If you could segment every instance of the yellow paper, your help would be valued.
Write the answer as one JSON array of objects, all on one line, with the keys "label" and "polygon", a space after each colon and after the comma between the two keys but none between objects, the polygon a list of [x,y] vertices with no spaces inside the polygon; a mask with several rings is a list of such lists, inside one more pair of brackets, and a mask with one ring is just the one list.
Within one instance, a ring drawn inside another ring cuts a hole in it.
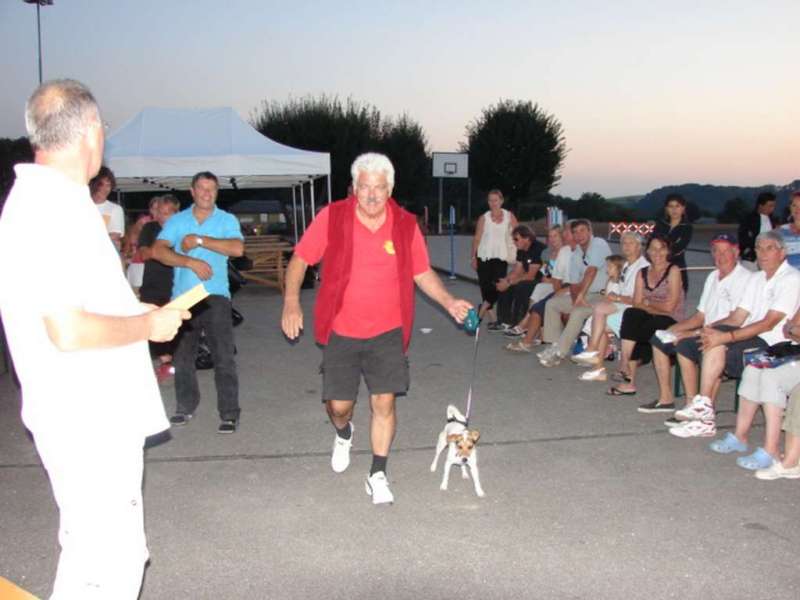
[{"label": "yellow paper", "polygon": [[204,299],[209,296],[209,294],[201,283],[174,299],[165,306],[165,308],[184,310],[188,310],[195,305]]}]

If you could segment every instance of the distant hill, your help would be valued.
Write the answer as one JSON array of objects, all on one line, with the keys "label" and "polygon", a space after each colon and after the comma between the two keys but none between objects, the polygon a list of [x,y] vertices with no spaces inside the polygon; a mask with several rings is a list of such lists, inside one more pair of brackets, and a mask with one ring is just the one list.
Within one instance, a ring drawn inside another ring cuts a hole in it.
[{"label": "distant hill", "polygon": [[609,202],[620,206],[633,208],[645,195],[640,194],[638,195],[634,195],[615,197],[605,199]]},{"label": "distant hill", "polygon": [[715,215],[719,214],[728,200],[739,197],[749,204],[754,204],[758,194],[764,191],[771,191],[776,194],[778,200],[776,214],[783,216],[784,208],[788,205],[789,197],[793,191],[800,190],[800,179],[783,186],[767,185],[756,187],[723,186],[696,184],[692,183],[661,187],[643,196],[636,207],[637,218],[646,219],[653,218],[661,213],[666,196],[672,193],[680,194],[703,210]]}]

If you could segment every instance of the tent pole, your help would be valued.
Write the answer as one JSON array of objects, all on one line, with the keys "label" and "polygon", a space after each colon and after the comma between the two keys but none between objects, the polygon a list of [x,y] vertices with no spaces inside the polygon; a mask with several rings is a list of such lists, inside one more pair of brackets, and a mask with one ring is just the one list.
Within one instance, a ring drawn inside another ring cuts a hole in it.
[{"label": "tent pole", "polygon": [[305,210],[304,189],[304,185],[302,182],[300,185],[300,194],[301,210],[302,224],[303,232],[307,231],[306,230],[306,214]]},{"label": "tent pole", "polygon": [[329,205],[332,201],[331,184],[331,178],[329,173],[327,176],[327,198]]},{"label": "tent pole", "polygon": [[314,181],[313,179],[309,182],[310,188],[311,214],[311,219],[313,220],[316,214],[315,199]]},{"label": "tent pole", "polygon": [[293,207],[292,215],[292,219],[294,230],[294,236],[295,244],[299,243],[298,242],[298,235],[297,212],[296,191],[295,186],[292,186],[292,209]]}]

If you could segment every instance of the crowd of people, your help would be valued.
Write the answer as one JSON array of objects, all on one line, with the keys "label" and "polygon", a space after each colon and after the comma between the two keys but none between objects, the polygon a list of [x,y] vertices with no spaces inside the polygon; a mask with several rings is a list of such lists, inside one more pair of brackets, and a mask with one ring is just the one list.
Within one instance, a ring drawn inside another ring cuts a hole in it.
[{"label": "crowd of people", "polygon": [[[579,377],[582,382],[613,381],[605,393],[612,396],[636,396],[638,374],[642,366],[653,362],[659,397],[638,407],[643,414],[666,413],[669,432],[678,438],[717,437],[716,408],[720,383],[726,379],[737,380],[738,407],[735,430],[710,442],[710,451],[738,455],[736,463],[761,479],[800,478],[800,366],[793,359],[800,354],[800,251],[800,191],[791,194],[788,223],[780,225],[773,215],[777,199],[769,191],[759,195],[752,216],[742,222],[737,233],[714,234],[709,247],[714,266],[706,278],[696,310],[687,312],[688,272],[685,256],[694,232],[686,216],[686,199],[674,193],[665,199],[663,219],[659,219],[649,237],[628,231],[620,236],[620,254],[613,254],[607,242],[593,234],[592,222],[583,218],[548,227],[546,247],[538,243],[532,230],[503,208],[503,194],[495,189],[488,196],[489,210],[479,218],[472,244],[472,266],[477,272],[481,295],[480,315],[489,321],[487,329],[510,338],[504,349],[514,353],[533,353],[542,368],[552,368],[567,360],[586,368]],[[760,408],[765,422],[764,445],[753,448],[749,443],[750,431]],[[672,383],[672,365],[678,370],[685,398],[679,405]],[[781,427],[786,432],[784,453],[780,448]]]}]

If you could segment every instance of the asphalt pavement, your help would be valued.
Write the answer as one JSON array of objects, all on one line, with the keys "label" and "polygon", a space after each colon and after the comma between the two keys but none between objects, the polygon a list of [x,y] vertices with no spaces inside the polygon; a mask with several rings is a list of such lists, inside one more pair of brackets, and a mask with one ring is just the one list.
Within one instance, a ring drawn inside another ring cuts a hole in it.
[{"label": "asphalt pavement", "polygon": [[[390,507],[373,507],[362,485],[369,466],[368,410],[364,388],[355,415],[354,457],[350,469],[337,476],[328,465],[333,432],[320,403],[319,351],[310,334],[313,290],[302,295],[309,332],[296,344],[287,343],[279,330],[280,298],[273,290],[245,288],[234,301],[246,320],[236,331],[243,412],[240,430],[231,436],[218,435],[212,372],[200,372],[203,400],[193,422],[152,443],[146,452],[145,511],[151,557],[141,599],[420,599],[450,597],[469,599],[617,599],[621,598],[790,599],[799,598],[800,481],[763,482],[707,448],[709,439],[681,440],[667,434],[662,415],[641,415],[635,407],[656,397],[653,369],[644,367],[637,397],[607,397],[604,384],[578,382],[579,367],[569,364],[546,370],[529,355],[511,355],[502,349],[502,335],[481,333],[472,425],[480,430],[479,465],[486,498],[476,498],[471,484],[454,471],[448,492],[439,491],[440,474],[428,471],[448,403],[464,408],[473,350],[472,339],[421,296],[410,355],[412,386],[408,395],[398,400],[399,425],[387,472],[397,501]],[[19,398],[7,374],[0,377],[0,523],[2,534],[0,574],[44,598],[49,592],[57,560],[57,511],[38,456],[19,419]],[[733,384],[725,383],[720,394],[720,426],[732,426]],[[453,293],[477,301],[478,287],[462,280],[447,282]],[[175,408],[171,384],[161,387],[168,413]],[[704,274],[692,273],[692,292],[696,301]],[[764,433],[760,424],[753,434],[756,443]]]}]

